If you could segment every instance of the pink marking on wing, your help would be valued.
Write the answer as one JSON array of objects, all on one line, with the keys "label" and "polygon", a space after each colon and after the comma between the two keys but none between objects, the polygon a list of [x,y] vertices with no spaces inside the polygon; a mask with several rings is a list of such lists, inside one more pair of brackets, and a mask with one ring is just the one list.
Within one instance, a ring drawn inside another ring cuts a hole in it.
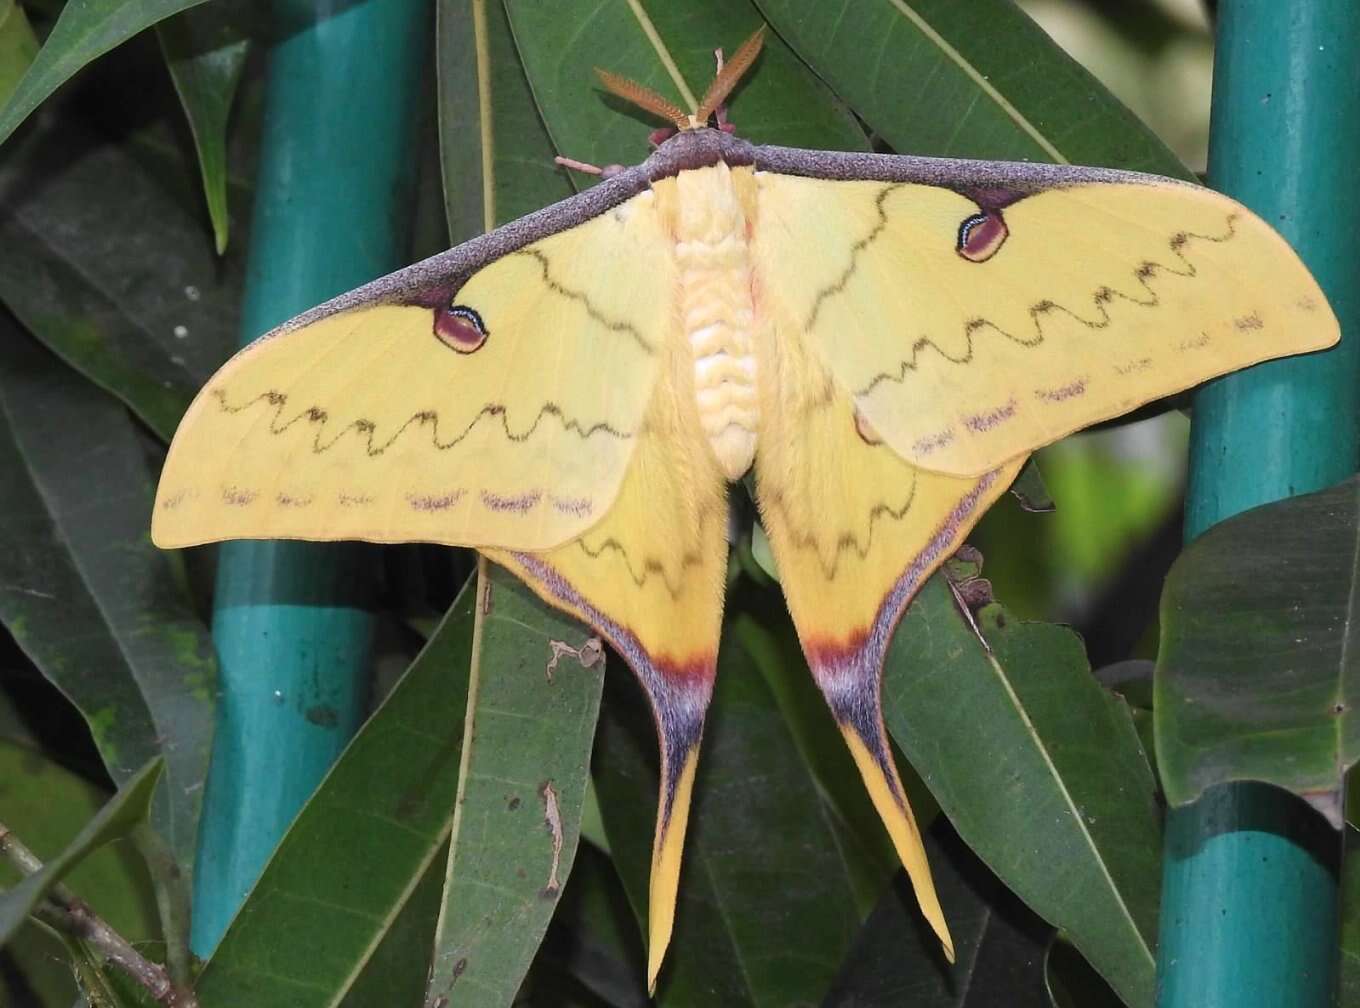
[{"label": "pink marking on wing", "polygon": [[171,510],[177,507],[192,496],[196,496],[195,492],[187,490],[181,490],[163,499],[160,504],[161,508],[165,510]]},{"label": "pink marking on wing", "polygon": [[360,506],[372,503],[374,498],[370,495],[358,494],[339,493],[337,496],[338,503],[343,506]]},{"label": "pink marking on wing", "polygon": [[258,491],[248,490],[233,486],[223,488],[223,502],[232,506],[246,506],[252,503],[258,496]]},{"label": "pink marking on wing", "polygon": [[1201,332],[1200,336],[1193,338],[1186,338],[1179,343],[1177,349],[1183,351],[1203,348],[1210,343],[1211,339],[1210,335],[1206,332]]},{"label": "pink marking on wing", "polygon": [[1041,400],[1057,403],[1084,395],[1087,390],[1087,378],[1081,377],[1063,386],[1051,389],[1035,389],[1035,396]]},{"label": "pink marking on wing", "polygon": [[282,493],[276,494],[276,503],[281,506],[286,507],[304,507],[310,505],[313,500],[313,496],[297,497]]},{"label": "pink marking on wing", "polygon": [[1114,370],[1120,375],[1127,375],[1148,369],[1152,364],[1152,359],[1148,356],[1122,364],[1114,364]]},{"label": "pink marking on wing", "polygon": [[494,494],[488,491],[482,491],[480,496],[483,505],[492,510],[524,513],[536,506],[541,501],[543,494],[537,490],[517,496],[510,497]]},{"label": "pink marking on wing", "polygon": [[991,430],[1015,417],[1018,402],[1012,397],[1008,402],[992,410],[972,415],[964,418],[964,423],[967,428],[975,433],[983,433]]},{"label": "pink marking on wing", "polygon": [[423,511],[440,511],[447,510],[453,507],[461,500],[465,493],[461,488],[439,495],[423,495],[407,494],[405,499],[412,508]]},{"label": "pink marking on wing", "polygon": [[1234,327],[1239,331],[1243,332],[1252,331],[1258,331],[1264,329],[1264,322],[1258,311],[1251,314],[1237,318],[1233,320]]},{"label": "pink marking on wing", "polygon": [[550,496],[550,500],[554,509],[561,513],[582,516],[590,515],[593,509],[593,502],[591,498],[562,498],[555,496]]},{"label": "pink marking on wing", "polygon": [[935,450],[946,446],[954,440],[956,432],[952,426],[936,434],[921,438],[914,442],[912,448],[913,453],[919,455],[926,455]]}]

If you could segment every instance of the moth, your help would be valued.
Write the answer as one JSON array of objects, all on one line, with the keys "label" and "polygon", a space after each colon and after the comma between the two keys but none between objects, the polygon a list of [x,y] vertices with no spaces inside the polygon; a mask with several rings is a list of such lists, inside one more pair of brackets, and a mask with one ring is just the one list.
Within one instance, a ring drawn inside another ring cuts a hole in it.
[{"label": "moth", "polygon": [[913,884],[922,911],[952,961],[953,947],[883,726],[879,685],[886,647],[907,604],[1040,446],[1146,402],[1262,360],[1333,346],[1339,326],[1320,289],[1286,242],[1244,207],[1214,192],[1167,178],[1096,168],[802,150],[748,144],[716,114],[761,47],[759,31],[728,62],[692,114],[634,83],[602,74],[606,87],[672,124],[650,157],[589,190],[325,303],[266,334],[226,363],[192,403],[171,446],[154,507],[153,540],[165,548],[231,538],[420,541],[471,546],[516,574],[545,601],[587,622],[626,660],[650,699],[660,742],[661,777],[650,886],[648,979],[653,988],[670,935],[697,751],[715,674],[726,569],[729,484],[754,469],[755,496],[806,657]]}]

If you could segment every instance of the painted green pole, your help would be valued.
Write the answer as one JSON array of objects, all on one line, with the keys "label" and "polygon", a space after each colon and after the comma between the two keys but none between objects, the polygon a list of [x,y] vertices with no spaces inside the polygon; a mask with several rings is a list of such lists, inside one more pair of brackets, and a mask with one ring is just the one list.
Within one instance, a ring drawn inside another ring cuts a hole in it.
[{"label": "painted green pole", "polygon": [[[269,59],[266,105],[245,291],[241,338],[246,342],[313,304],[405,264],[414,150],[414,129],[431,25],[427,0],[288,0],[272,4],[276,37]],[[367,675],[375,619],[368,601],[376,555],[363,546],[273,542],[229,542],[221,548],[213,624],[222,694],[197,856],[191,946],[199,957],[210,955],[283,832],[360,723],[367,699]]]},{"label": "painted green pole", "polygon": [[[1327,353],[1268,364],[1214,382],[1195,396],[1185,534],[1191,539],[1215,523],[1250,507],[1335,484],[1357,471],[1357,405],[1360,398],[1360,274],[1360,203],[1355,178],[1360,169],[1360,5],[1351,0],[1221,0],[1219,11],[1210,156],[1210,184],[1250,206],[1288,239],[1321,283],[1342,323],[1343,343]],[[1337,879],[1340,837],[1300,800],[1262,784],[1222,787],[1168,816],[1159,956],[1159,1008],[1322,1008],[1333,1005],[1337,951]]]}]

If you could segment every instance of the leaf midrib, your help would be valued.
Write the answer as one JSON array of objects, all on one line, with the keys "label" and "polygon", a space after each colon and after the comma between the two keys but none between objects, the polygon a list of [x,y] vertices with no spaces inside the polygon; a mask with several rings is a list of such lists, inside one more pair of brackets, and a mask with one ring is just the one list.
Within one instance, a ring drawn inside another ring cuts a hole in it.
[{"label": "leaf midrib", "polygon": [[1100,848],[1089,831],[1078,806],[1070,793],[1047,748],[995,655],[988,649],[986,657],[1029,736],[1042,757],[1059,792],[1081,834],[1093,854],[1123,916],[1138,939],[1138,945],[1151,965],[1155,970],[1155,957],[1143,937],[1119,887],[1110,872]]},{"label": "leaf midrib", "polygon": [[1058,164],[1071,164],[1059,148],[983,75],[906,0],[887,0],[929,41],[947,58],[962,70],[980,91],[985,95],[1050,157]]}]

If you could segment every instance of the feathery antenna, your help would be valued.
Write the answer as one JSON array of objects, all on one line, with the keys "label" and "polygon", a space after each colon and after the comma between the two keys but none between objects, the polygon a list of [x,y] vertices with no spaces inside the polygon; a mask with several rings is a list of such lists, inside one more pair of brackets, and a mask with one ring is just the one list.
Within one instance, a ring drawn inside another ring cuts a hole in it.
[{"label": "feathery antenna", "polygon": [[742,44],[730,60],[723,63],[720,56],[718,72],[698,108],[692,116],[650,89],[631,80],[597,67],[595,73],[607,91],[671,123],[679,130],[694,129],[704,127],[712,115],[718,110],[757,57],[763,44],[765,29],[763,25]]},{"label": "feathery antenna", "polygon": [[765,29],[764,24],[743,43],[732,57],[724,63],[703,98],[695,114],[695,118],[702,123],[706,123],[709,118],[726,99],[744,74],[754,62],[762,47]]},{"label": "feathery antenna", "polygon": [[674,124],[678,130],[689,127],[689,116],[677,106],[649,89],[633,81],[596,67],[595,72],[602,84],[608,91],[625,100]]}]

